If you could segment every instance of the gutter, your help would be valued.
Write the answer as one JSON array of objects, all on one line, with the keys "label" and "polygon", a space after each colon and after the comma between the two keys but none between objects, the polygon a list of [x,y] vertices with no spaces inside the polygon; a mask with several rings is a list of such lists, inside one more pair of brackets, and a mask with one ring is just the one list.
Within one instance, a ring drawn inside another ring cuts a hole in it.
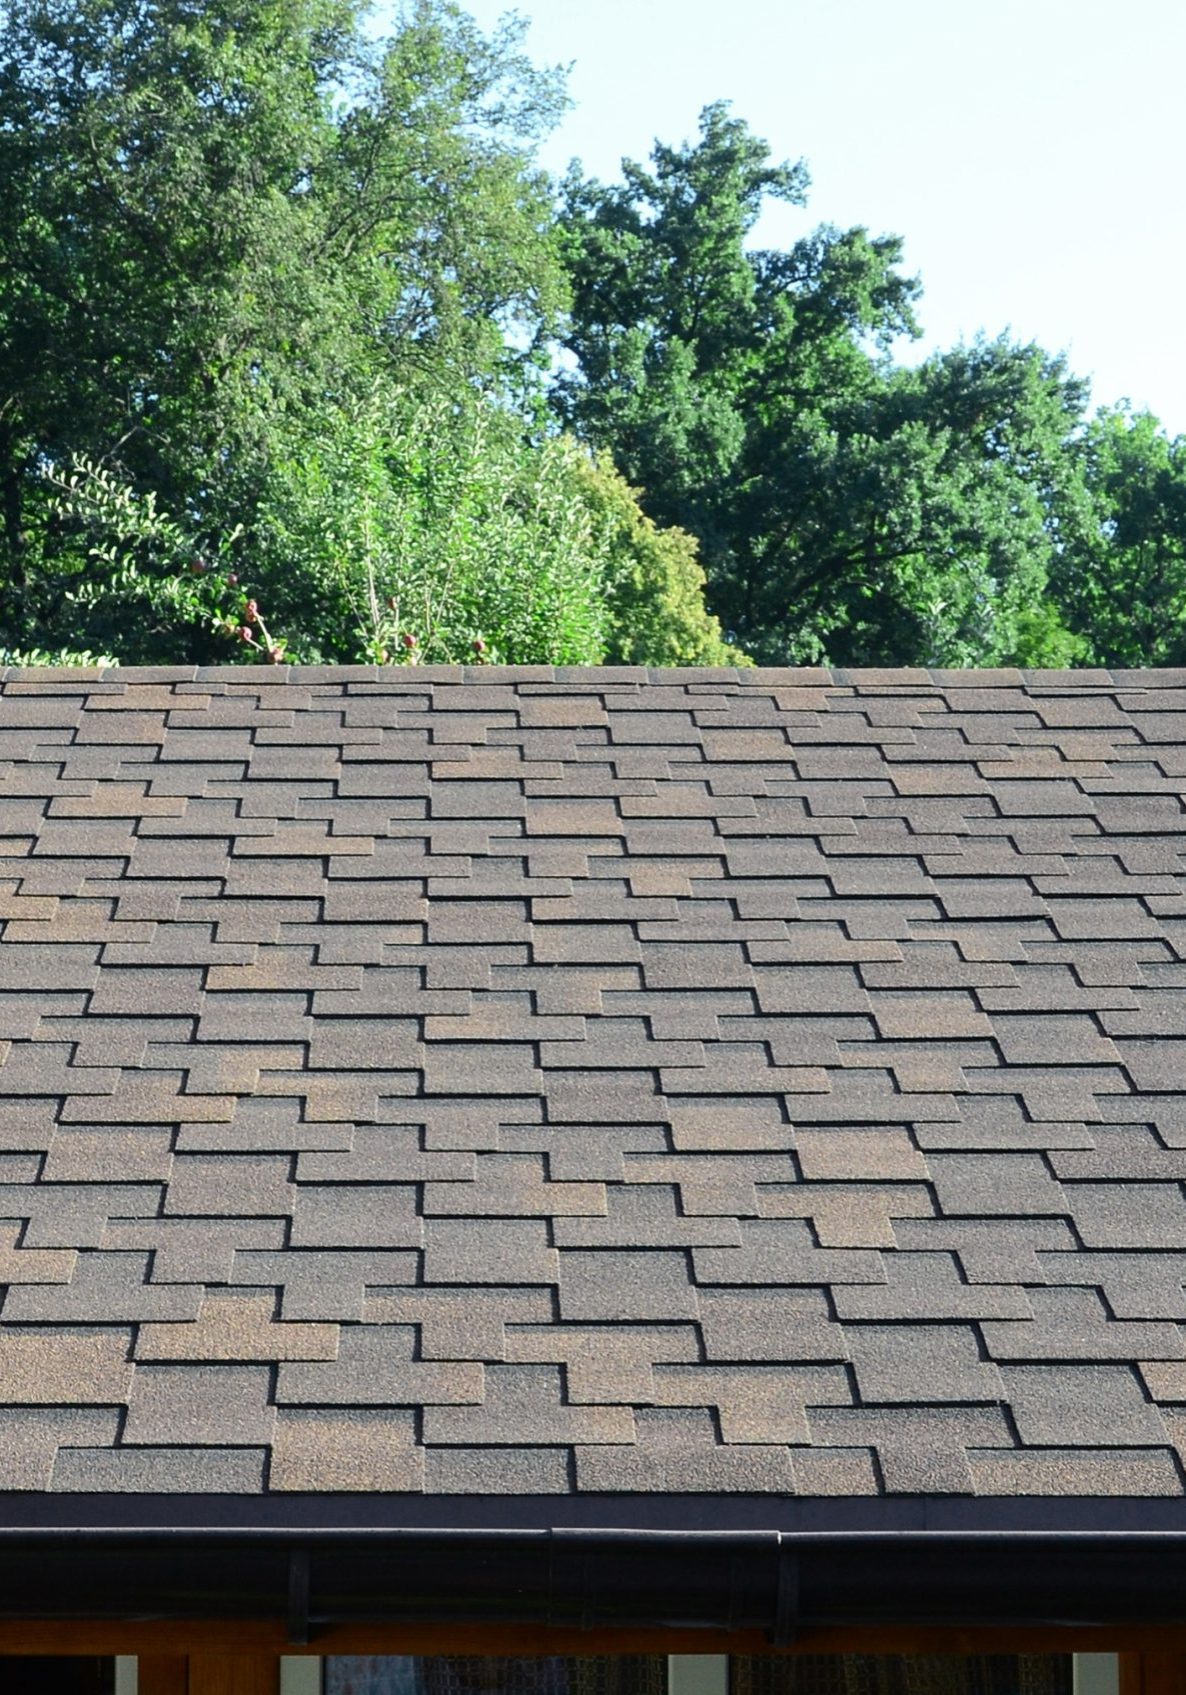
[{"label": "gutter", "polygon": [[657,1628],[761,1631],[776,1648],[791,1645],[800,1629],[825,1626],[1096,1627],[1180,1623],[1186,1591],[1186,1535],[1178,1533],[927,1532],[806,1534],[766,1531],[587,1529],[493,1530],[120,1528],[0,1528],[0,1617],[52,1619],[284,1619],[290,1643],[303,1646],[323,1624],[518,1624],[605,1631]]}]

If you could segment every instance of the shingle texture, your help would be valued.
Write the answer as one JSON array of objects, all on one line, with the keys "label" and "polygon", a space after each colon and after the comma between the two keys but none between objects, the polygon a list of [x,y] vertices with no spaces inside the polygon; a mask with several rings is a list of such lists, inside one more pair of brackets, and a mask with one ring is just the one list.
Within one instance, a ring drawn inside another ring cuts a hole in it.
[{"label": "shingle texture", "polygon": [[637,1491],[796,1495],[1182,1495],[1186,1438],[1186,673],[250,669],[7,672],[0,714],[0,1490],[556,1494]]}]

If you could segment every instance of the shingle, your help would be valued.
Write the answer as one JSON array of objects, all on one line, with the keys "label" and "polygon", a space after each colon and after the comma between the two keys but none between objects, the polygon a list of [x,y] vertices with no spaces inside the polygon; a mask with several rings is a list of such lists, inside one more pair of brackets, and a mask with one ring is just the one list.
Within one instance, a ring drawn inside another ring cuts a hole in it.
[{"label": "shingle", "polygon": [[795,1183],[791,1184],[764,1184],[758,1187],[758,1211],[763,1218],[809,1218],[822,1248],[892,1248],[896,1245],[894,1220],[905,1217],[931,1217],[935,1207],[929,1189],[920,1184],[895,1184]]},{"label": "shingle", "polygon": [[860,1397],[864,1405],[991,1402],[1001,1399],[1001,1383],[995,1364],[982,1359],[976,1331],[971,1325],[894,1324],[844,1325]]},{"label": "shingle", "polygon": [[35,946],[17,945],[0,949],[0,990],[21,993],[26,991],[93,990],[99,978],[98,964],[99,948],[93,945],[46,942]]},{"label": "shingle", "polygon": [[573,1405],[563,1399],[563,1375],[557,1367],[544,1364],[506,1364],[487,1367],[485,1398],[478,1406],[426,1405],[422,1421],[426,1446],[537,1446],[634,1442],[634,1412],[628,1407]]},{"label": "shingle", "polygon": [[990,1035],[994,1027],[968,991],[953,990],[944,992],[889,993],[879,992],[869,997],[869,1007],[881,1036],[887,1040],[976,1038]]},{"label": "shingle", "polygon": [[1034,1292],[1007,1281],[997,1284],[964,1281],[954,1253],[930,1252],[916,1250],[884,1255],[885,1283],[836,1286],[832,1296],[840,1320],[912,1321],[912,1327],[904,1334],[913,1335],[913,1324],[992,1319],[1029,1320],[1033,1313],[1030,1298]]},{"label": "shingle", "polygon": [[415,1191],[410,1184],[374,1184],[359,1186],[348,1184],[300,1184],[291,1205],[292,1215],[291,1246],[301,1248],[362,1248],[389,1249],[421,1247],[423,1226],[417,1213]]},{"label": "shingle", "polygon": [[1130,1253],[1111,1251],[1099,1253],[1081,1250],[1073,1254],[1039,1254],[1040,1275],[1051,1285],[1085,1286],[1099,1289],[1111,1314],[1118,1319],[1145,1319],[1181,1321],[1186,1318],[1186,1255],[1179,1253]]},{"label": "shingle", "polygon": [[1087,1450],[1070,1448],[1059,1450],[969,1450],[968,1459],[976,1494],[988,1496],[1101,1497],[1181,1496],[1182,1488],[1180,1473],[1172,1454],[1164,1449],[1096,1448]]},{"label": "shingle", "polygon": [[276,1491],[310,1493],[317,1492],[418,1493],[424,1482],[424,1462],[416,1443],[412,1416],[408,1411],[348,1408],[328,1410],[284,1407],[277,1412],[268,1473],[268,1487]]},{"label": "shingle", "polygon": [[810,1227],[796,1219],[741,1221],[741,1246],[737,1248],[705,1248],[693,1250],[697,1283],[722,1284],[826,1285],[830,1283],[879,1283],[885,1279],[880,1253],[864,1249],[825,1249],[818,1246]]},{"label": "shingle", "polygon": [[706,1357],[711,1362],[740,1360],[790,1362],[848,1359],[848,1346],[843,1329],[833,1318],[827,1298],[822,1289],[700,1287],[697,1295]]},{"label": "shingle", "polygon": [[153,1284],[148,1280],[149,1255],[145,1253],[99,1251],[83,1251],[79,1256],[70,1281],[25,1282],[9,1290],[3,1309],[4,1321],[14,1324],[126,1324],[152,1320],[181,1322],[196,1319],[204,1292],[201,1284]]},{"label": "shingle", "polygon": [[661,1407],[714,1407],[724,1444],[806,1443],[809,1439],[807,1406],[850,1405],[852,1399],[847,1372],[839,1365],[706,1365],[660,1364],[654,1372],[654,1403]]},{"label": "shingle", "polygon": [[167,1214],[194,1216],[288,1215],[292,1209],[291,1161],[287,1157],[193,1154],[176,1156],[165,1196],[165,1210]]},{"label": "shingle", "polygon": [[1137,1091],[1146,1092],[1167,1091],[1181,1094],[1186,1088],[1186,1040],[1162,1039],[1155,1040],[1123,1039],[1115,1042],[1122,1062]]},{"label": "shingle", "polygon": [[456,668],[228,668],[9,675],[0,690],[0,828],[16,848],[0,894],[0,1257],[0,1482],[11,1488],[500,1494],[598,1490],[800,1494],[1181,1494],[1186,1401],[1182,947],[1186,932],[1181,676],[1108,673]]},{"label": "shingle", "polygon": [[0,1184],[0,1218],[28,1220],[22,1244],[30,1248],[83,1248],[100,1246],[111,1219],[160,1209],[161,1185],[58,1184]]},{"label": "shingle", "polygon": [[568,1495],[572,1489],[570,1450],[562,1447],[483,1447],[429,1447],[424,1450],[424,1489],[427,1494],[494,1495],[503,1494],[513,1496],[549,1494]]},{"label": "shingle", "polygon": [[1024,1445],[1061,1447],[1164,1446],[1168,1443],[1165,1427],[1156,1409],[1146,1400],[1135,1372],[1127,1365],[1058,1365],[1002,1366],[1001,1373],[1006,1398]]},{"label": "shingle", "polygon": [[802,1129],[796,1132],[795,1147],[804,1177],[812,1181],[916,1181],[929,1175],[923,1157],[904,1128],[862,1128],[852,1129],[837,1126],[824,1129]]},{"label": "shingle", "polygon": [[871,1450],[866,1448],[831,1448],[821,1445],[793,1450],[792,1457],[796,1493],[805,1497],[851,1496],[878,1495],[882,1492],[880,1475]]},{"label": "shingle", "polygon": [[813,1444],[836,1448],[875,1448],[884,1491],[890,1494],[925,1495],[970,1494],[974,1488],[968,1450],[1011,1446],[1011,1432],[999,1408],[967,1406],[937,1407],[886,1407],[866,1408],[826,1407],[812,1410],[809,1415]]},{"label": "shingle", "polygon": [[266,1366],[210,1365],[159,1366],[140,1364],[135,1369],[122,1441],[129,1446],[250,1446],[267,1444],[271,1440],[275,1414],[270,1398],[271,1371]]},{"label": "shingle", "polygon": [[117,1409],[82,1407],[9,1407],[0,1410],[0,1489],[7,1491],[45,1491],[50,1487],[55,1463],[60,1448],[109,1447],[116,1441],[119,1423]]},{"label": "shingle", "polygon": [[424,1221],[425,1260],[424,1269],[425,1281],[431,1284],[556,1284],[558,1275],[556,1250],[549,1246],[546,1222],[533,1220],[458,1220],[439,1218]]},{"label": "shingle", "polygon": [[111,1125],[93,1128],[83,1125],[58,1126],[49,1148],[42,1173],[43,1181],[168,1181],[172,1164],[171,1135],[167,1129]]},{"label": "shingle", "polygon": [[670,1122],[673,1146],[681,1153],[704,1152],[720,1153],[789,1150],[795,1145],[796,1132],[784,1116],[778,1098],[727,1099],[721,1098],[708,1102],[684,1099],[669,1103],[664,1114]]},{"label": "shingle", "polygon": [[1125,1360],[1186,1359],[1186,1346],[1177,1323],[1141,1323],[1110,1317],[1098,1292],[1092,1288],[1047,1288],[1028,1291],[1034,1317],[1030,1321],[986,1323],[981,1327],[989,1353],[998,1360]]},{"label": "shingle", "polygon": [[609,1325],[541,1324],[509,1326],[506,1333],[506,1360],[511,1363],[558,1363],[564,1365],[567,1399],[574,1404],[647,1404],[659,1399],[655,1371],[659,1364],[696,1361],[700,1355],[694,1326],[687,1324],[613,1326]]},{"label": "shingle", "polygon": [[1077,1245],[1065,1219],[1013,1219],[997,1217],[989,1219],[965,1219],[903,1220],[895,1227],[899,1248],[954,1252],[968,1282],[989,1284],[1040,1283],[1046,1280],[1038,1250],[1048,1253],[1072,1252]]},{"label": "shingle", "polygon": [[387,1124],[372,1126],[349,1126],[348,1142],[341,1149],[302,1152],[296,1161],[298,1183],[354,1183],[435,1181],[444,1184],[472,1184],[476,1173],[475,1159],[471,1152],[424,1150],[418,1129],[412,1125]]},{"label": "shingle", "polygon": [[415,1357],[415,1333],[411,1326],[362,1324],[342,1327],[336,1357],[321,1363],[295,1363],[280,1366],[276,1392],[277,1404],[417,1406],[421,1405],[482,1403],[484,1396],[483,1366],[472,1362],[428,1362]]},{"label": "shingle", "polygon": [[31,1284],[53,1285],[69,1283],[73,1276],[78,1255],[73,1249],[38,1249],[22,1247],[19,1243],[20,1228],[16,1223],[0,1227],[0,1284],[10,1287]]},{"label": "shingle", "polygon": [[506,1043],[438,1043],[426,1048],[424,1055],[424,1085],[427,1093],[441,1095],[514,1095],[542,1092],[542,1076],[536,1065],[535,1055],[531,1046]]},{"label": "shingle", "polygon": [[794,1480],[789,1448],[783,1445],[724,1445],[716,1441],[712,1417],[707,1411],[654,1409],[637,1413],[637,1442],[618,1446],[576,1447],[577,1484],[580,1491],[657,1493],[772,1493],[785,1495],[793,1492]]},{"label": "shingle", "polygon": [[1120,1056],[1114,1044],[1102,1034],[1094,1020],[1088,1015],[1046,1015],[1039,1021],[1030,1016],[996,1014],[992,1021],[992,1032],[1008,1064],[1087,1064],[1112,1065],[1120,1063]]},{"label": "shingle", "polygon": [[42,1331],[0,1325],[0,1379],[7,1404],[67,1405],[80,1400],[93,1404],[124,1402],[131,1375],[129,1352],[131,1334],[128,1328],[71,1326]]},{"label": "shingle", "polygon": [[361,1321],[367,1288],[414,1283],[417,1270],[417,1256],[411,1252],[304,1250],[288,1247],[282,1250],[241,1249],[235,1252],[227,1280],[242,1286],[275,1286],[281,1290],[280,1317],[285,1320]]},{"label": "shingle", "polygon": [[54,1466],[51,1486],[53,1490],[71,1493],[208,1493],[222,1495],[248,1495],[260,1493],[264,1487],[266,1452],[261,1448],[162,1447],[147,1449],[62,1446]]},{"label": "shingle", "polygon": [[1180,1184],[1167,1182],[1151,1184],[1128,1182],[1124,1184],[1069,1183],[1064,1187],[1068,1211],[1085,1247],[1097,1249],[1186,1249],[1186,1201]]},{"label": "shingle", "polygon": [[568,1250],[559,1254],[560,1316],[566,1321],[594,1321],[605,1322],[677,1320],[696,1317],[696,1296],[686,1253],[657,1249],[649,1252]]},{"label": "shingle", "polygon": [[962,1154],[932,1153],[927,1161],[942,1212],[946,1217],[1019,1214],[1023,1216],[1064,1215],[1071,1211],[1072,1199],[1055,1180],[1042,1157],[1036,1154]]},{"label": "shingle", "polygon": [[340,1330],[336,1324],[277,1321],[275,1314],[276,1302],[273,1294],[258,1295],[254,1290],[210,1289],[203,1300],[197,1318],[191,1322],[141,1323],[134,1348],[137,1361],[224,1361],[331,1360],[337,1357]]},{"label": "shingle", "polygon": [[937,1151],[1024,1153],[1065,1149],[1092,1149],[1097,1128],[1080,1121],[1036,1120],[1027,1113],[1022,1096],[1009,1093],[977,1096],[963,1095],[956,1100],[957,1119],[951,1123],[927,1123],[914,1126],[913,1136],[926,1157]]},{"label": "shingle", "polygon": [[152,1249],[152,1282],[157,1283],[202,1283],[219,1284],[229,1282],[235,1251],[240,1248],[276,1249],[283,1243],[287,1225],[279,1219],[263,1218],[221,1220],[133,1216],[136,1209],[126,1201],[103,1226],[98,1245],[111,1250]]},{"label": "shingle", "polygon": [[[71,1067],[70,1062],[70,1046],[63,1043],[33,1042],[16,1044],[4,1050],[0,1079],[9,1098],[50,1094],[63,1094],[76,1097],[110,1096],[120,1082],[119,1069],[109,1067]],[[102,1111],[101,1104],[96,1103],[96,1111]]]},{"label": "shingle", "polygon": [[530,1325],[547,1334],[554,1314],[551,1290],[537,1287],[420,1287],[372,1290],[364,1304],[363,1319],[370,1324],[411,1324],[418,1328],[420,1358],[430,1360],[502,1360],[508,1357],[507,1324]]},{"label": "shingle", "polygon": [[854,967],[841,967],[810,965],[754,967],[753,982],[759,1008],[763,1013],[819,1014],[822,1010],[832,1014],[867,1013],[870,1009],[869,999]]},{"label": "shingle", "polygon": [[1093,1145],[1088,1149],[1053,1150],[1049,1155],[1052,1168],[1059,1178],[1068,1180],[1175,1181],[1186,1179],[1186,1150],[1164,1146],[1151,1127],[1142,1124],[1094,1125],[1091,1135]]},{"label": "shingle", "polygon": [[138,1072],[125,1068],[119,1075],[112,1090],[101,1097],[72,1095],[65,1100],[61,1114],[64,1123],[83,1122],[122,1124],[166,1124],[184,1122],[226,1122],[232,1117],[234,1102],[230,1096],[184,1092],[184,1072]]}]

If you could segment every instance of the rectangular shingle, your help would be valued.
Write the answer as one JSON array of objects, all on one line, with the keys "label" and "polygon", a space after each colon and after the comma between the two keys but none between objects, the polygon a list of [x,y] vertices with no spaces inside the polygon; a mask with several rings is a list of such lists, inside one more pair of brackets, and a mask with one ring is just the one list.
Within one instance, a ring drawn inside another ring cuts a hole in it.
[{"label": "rectangular shingle", "polygon": [[1186,1309],[1186,966],[1185,673],[565,669],[228,667],[9,673],[0,684],[0,829],[11,844],[0,899],[0,1450],[3,1487],[110,1492],[546,1495],[571,1493],[1181,1495]]}]

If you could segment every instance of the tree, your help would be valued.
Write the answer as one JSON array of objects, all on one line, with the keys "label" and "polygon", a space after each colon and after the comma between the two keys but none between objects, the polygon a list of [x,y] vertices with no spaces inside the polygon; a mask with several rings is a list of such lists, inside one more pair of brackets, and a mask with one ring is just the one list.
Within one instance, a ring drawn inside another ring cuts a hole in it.
[{"label": "tree", "polygon": [[563,421],[597,445],[609,447],[622,475],[644,490],[648,509],[659,522],[683,524],[705,537],[710,491],[730,474],[745,441],[744,380],[759,328],[758,269],[743,247],[767,197],[802,205],[807,179],[803,165],[770,165],[768,149],[719,103],[702,113],[700,144],[676,150],[655,144],[653,173],[625,160],[621,186],[583,180],[575,166],[564,185],[563,250],[573,294],[565,347],[575,365],[556,380],[556,402]]},{"label": "tree", "polygon": [[1087,430],[1083,447],[1085,496],[1053,568],[1052,580],[1070,626],[1079,633],[1089,662],[1106,666],[1179,665],[1186,663],[1186,437],[1169,438],[1154,415],[1120,406],[1099,411]]},{"label": "tree", "polygon": [[653,525],[608,461],[595,462],[569,438],[529,439],[516,412],[472,391],[424,400],[377,383],[365,404],[290,422],[286,454],[279,455],[247,549],[240,527],[203,554],[192,532],[109,472],[84,460],[49,474],[58,514],[73,525],[87,562],[66,598],[69,628],[87,633],[89,657],[124,663],[167,658],[180,629],[199,656],[216,659],[234,639],[249,659],[322,663],[481,662],[668,665],[749,663],[725,643],[703,604],[703,575],[691,537]]},{"label": "tree", "polygon": [[734,571],[727,584],[737,626],[762,656],[828,657],[839,663],[995,664],[1033,661],[1040,651],[1065,659],[1072,653],[1047,589],[1059,514],[1074,497],[1080,474],[1075,448],[1084,391],[1058,360],[1002,340],[957,348],[913,369],[883,369],[848,393],[826,387],[788,403],[778,394],[758,412],[740,485]]},{"label": "tree", "polygon": [[608,454],[592,459],[578,454],[572,462],[581,496],[593,519],[595,544],[604,551],[609,615],[608,646],[604,656],[609,663],[657,666],[742,666],[752,663],[745,654],[724,641],[719,621],[707,612],[704,601],[705,576],[694,537],[676,527],[659,528],[643,511],[639,496],[614,469]]},{"label": "tree", "polygon": [[[42,471],[80,455],[121,475],[207,547],[242,522],[248,538],[291,418],[349,406],[379,375],[426,391],[473,382],[529,384],[536,342],[562,297],[546,182],[529,161],[534,138],[553,119],[562,95],[556,79],[530,70],[511,30],[486,41],[450,0],[417,0],[387,45],[369,44],[358,0],[10,0],[0,20],[0,172],[8,196],[0,246],[0,644],[36,646],[77,600],[79,576],[95,567],[46,495]],[[167,619],[154,638],[185,657],[188,624]]]},{"label": "tree", "polygon": [[770,196],[802,205],[807,181],[802,165],[772,165],[768,149],[720,105],[703,113],[699,141],[676,150],[657,145],[652,173],[626,162],[621,185],[609,187],[569,176],[563,224],[573,290],[572,326],[565,343],[575,365],[556,385],[559,412],[642,490],[645,509],[659,523],[684,525],[700,541],[712,607],[733,639],[762,662],[992,663],[1042,654],[1064,658],[1076,648],[1046,590],[1058,519],[1078,476],[1075,443],[1087,394],[1057,359],[1000,341],[959,348],[908,371],[890,359],[894,339],[915,333],[917,283],[901,275],[899,240],[824,226],[783,252],[748,251],[745,240]]},{"label": "tree", "polygon": [[278,627],[291,632],[294,657],[311,660],[599,664],[609,636],[607,544],[585,500],[575,445],[556,438],[532,445],[515,415],[479,394],[423,402],[378,386],[364,407],[296,427],[287,459],[260,513],[259,537],[246,583]]}]

